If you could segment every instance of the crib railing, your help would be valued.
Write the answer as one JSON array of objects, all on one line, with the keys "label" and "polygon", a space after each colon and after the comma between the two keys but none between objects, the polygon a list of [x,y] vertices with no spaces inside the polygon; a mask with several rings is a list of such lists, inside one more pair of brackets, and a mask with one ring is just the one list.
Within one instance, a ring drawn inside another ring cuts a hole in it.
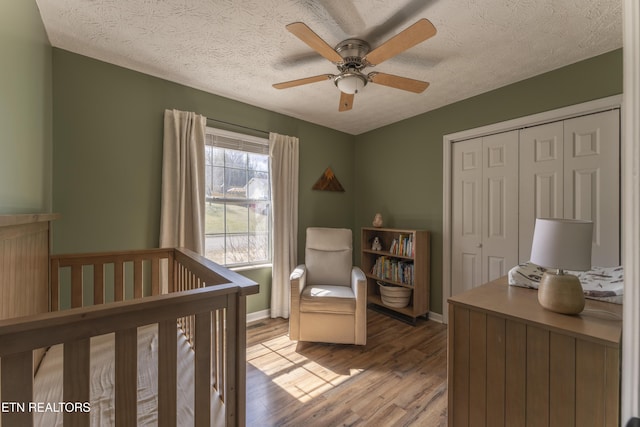
[{"label": "crib railing", "polygon": [[[245,425],[246,365],[246,296],[258,291],[257,284],[190,251],[181,249],[156,249],[102,254],[51,256],[51,313],[0,321],[1,397],[3,402],[31,402],[33,394],[33,350],[60,343],[64,344],[63,400],[71,402],[89,402],[89,365],[90,337],[115,332],[115,409],[117,425],[136,425],[136,393],[137,327],[149,324],[158,324],[158,420],[160,426],[176,424],[177,324],[181,326],[194,350],[194,365],[195,391],[194,412],[196,425],[210,425],[212,390],[216,391],[224,405],[225,425]],[[8,411],[2,413],[2,425],[31,425],[31,414],[27,411]],[[64,425],[89,425],[89,414],[81,411],[64,413]],[[67,304],[69,310],[60,310]]]}]

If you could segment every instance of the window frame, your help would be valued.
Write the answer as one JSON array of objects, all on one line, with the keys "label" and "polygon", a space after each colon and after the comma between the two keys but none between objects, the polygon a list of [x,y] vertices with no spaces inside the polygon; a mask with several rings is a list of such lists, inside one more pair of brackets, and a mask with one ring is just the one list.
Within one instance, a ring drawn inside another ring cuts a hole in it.
[{"label": "window frame", "polygon": [[[208,232],[205,224],[204,236],[205,242],[205,257],[229,268],[248,268],[271,264],[273,255],[272,245],[273,241],[272,199],[271,184],[271,164],[269,156],[269,139],[207,126],[205,132],[205,150],[210,146],[224,150],[222,165],[218,165],[205,151],[205,209],[217,204],[222,207],[222,232]],[[265,171],[258,168],[254,169],[250,168],[250,154],[264,155],[267,159],[266,171],[267,177],[266,198],[247,198],[251,174],[262,175]],[[245,231],[230,231],[227,217],[228,207],[233,205],[246,207],[247,213]],[[232,185],[227,186],[228,171],[244,171],[244,197],[229,197],[228,190]],[[229,236],[245,236],[246,252],[241,252],[247,261],[239,261],[229,258]],[[252,259],[251,249],[252,237],[266,234],[266,249],[266,257],[258,259]],[[266,215],[266,231],[251,231],[252,226],[251,213],[256,214],[256,206],[266,204],[266,212],[257,215]],[[214,236],[222,237],[222,263],[219,258],[207,256],[212,252],[207,250],[207,240]],[[242,168],[231,164],[227,165],[227,150],[245,153],[246,159]],[[215,168],[221,168],[223,175],[220,189],[221,195],[215,196],[213,189]],[[208,215],[205,211],[205,223]]]}]

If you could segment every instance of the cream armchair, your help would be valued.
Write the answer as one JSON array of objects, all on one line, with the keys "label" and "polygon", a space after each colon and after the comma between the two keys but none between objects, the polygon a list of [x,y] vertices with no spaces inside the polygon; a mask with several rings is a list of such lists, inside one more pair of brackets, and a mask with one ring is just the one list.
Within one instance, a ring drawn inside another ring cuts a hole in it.
[{"label": "cream armchair", "polygon": [[326,228],[308,228],[306,234],[305,263],[296,267],[290,276],[291,290],[291,306],[289,332],[291,340],[366,345],[366,331],[367,323],[366,319],[367,299],[366,279],[361,269],[352,265],[352,232],[348,229]]}]

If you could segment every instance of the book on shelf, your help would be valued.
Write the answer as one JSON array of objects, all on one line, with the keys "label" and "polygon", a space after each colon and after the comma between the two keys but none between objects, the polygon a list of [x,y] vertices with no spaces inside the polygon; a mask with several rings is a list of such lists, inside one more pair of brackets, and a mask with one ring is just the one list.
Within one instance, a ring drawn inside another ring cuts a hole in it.
[{"label": "book on shelf", "polygon": [[407,261],[399,260],[395,258],[386,256],[381,256],[376,259],[371,271],[371,275],[383,280],[387,280],[412,286],[414,282],[414,266],[412,261]]},{"label": "book on shelf", "polygon": [[389,253],[396,255],[409,257],[413,257],[413,234],[399,234],[398,239],[394,238],[390,246]]},{"label": "book on shelf", "polygon": [[389,251],[389,252],[393,254],[396,253],[397,249],[398,243],[397,239],[394,238],[392,241]]}]

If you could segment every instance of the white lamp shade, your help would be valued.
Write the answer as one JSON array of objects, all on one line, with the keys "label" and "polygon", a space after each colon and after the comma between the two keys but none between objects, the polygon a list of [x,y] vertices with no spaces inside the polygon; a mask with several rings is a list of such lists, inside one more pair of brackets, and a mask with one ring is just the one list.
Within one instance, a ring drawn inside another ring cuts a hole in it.
[{"label": "white lamp shade", "polygon": [[344,75],[343,77],[339,78],[336,82],[337,87],[339,88],[341,92],[348,94],[354,94],[359,92],[363,88],[365,84],[363,80],[360,76],[356,75]]},{"label": "white lamp shade", "polygon": [[593,232],[593,222],[589,221],[566,219],[549,219],[537,218],[535,225],[530,261],[542,267],[580,271],[585,271],[591,269],[592,236]]}]

